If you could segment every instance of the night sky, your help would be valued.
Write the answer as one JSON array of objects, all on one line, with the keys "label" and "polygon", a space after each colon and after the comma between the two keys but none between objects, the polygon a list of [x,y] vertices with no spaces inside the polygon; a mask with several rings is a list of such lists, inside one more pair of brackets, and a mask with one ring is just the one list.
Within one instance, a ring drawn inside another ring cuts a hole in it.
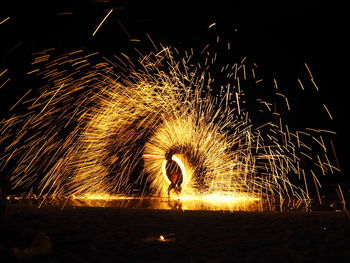
[{"label": "night sky", "polygon": [[[318,0],[274,1],[200,1],[106,1],[100,0],[48,1],[14,1],[2,1],[0,8],[0,23],[10,17],[0,25],[0,73],[5,69],[9,69],[5,76],[1,76],[0,85],[10,76],[10,81],[0,89],[1,118],[7,115],[7,109],[17,101],[28,88],[26,77],[33,53],[53,47],[62,53],[82,48],[88,51],[98,51],[106,57],[123,52],[127,53],[135,47],[145,50],[152,50],[152,46],[146,34],[150,35],[154,42],[172,46],[184,51],[193,48],[200,51],[207,43],[213,43],[217,36],[231,43],[234,57],[241,58],[246,56],[259,65],[260,73],[264,78],[278,78],[283,83],[291,83],[296,86],[296,79],[305,75],[305,61],[310,67],[321,91],[312,98],[289,98],[296,101],[300,100],[311,108],[319,106],[319,102],[327,104],[335,119],[331,123],[323,112],[319,114],[322,118],[314,117],[316,128],[330,128],[338,133],[335,142],[343,176],[349,174],[347,161],[349,157],[347,150],[349,146],[346,124],[348,120],[347,99],[346,92],[348,88],[340,69],[345,52],[346,40],[344,18],[339,14],[344,7],[329,3],[325,4]],[[92,33],[111,8],[115,9],[93,38]],[[141,42],[131,42],[130,39],[139,39]],[[208,28],[212,23],[216,23],[216,27]],[[309,122],[301,117],[301,122]]]}]

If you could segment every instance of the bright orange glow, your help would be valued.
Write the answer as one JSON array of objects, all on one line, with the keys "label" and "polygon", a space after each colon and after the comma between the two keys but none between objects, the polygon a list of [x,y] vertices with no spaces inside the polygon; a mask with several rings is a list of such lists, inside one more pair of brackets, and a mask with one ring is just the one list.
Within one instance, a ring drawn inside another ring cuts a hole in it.
[{"label": "bright orange glow", "polygon": [[74,199],[87,200],[119,200],[126,199],[130,199],[134,198],[130,196],[112,195],[106,193],[104,194],[84,194],[80,196],[74,196],[70,197],[74,200]]},{"label": "bright orange glow", "polygon": [[[71,202],[80,205],[141,207],[158,209],[257,210],[264,199],[271,203],[278,199],[282,202],[283,198],[303,200],[309,200],[309,184],[314,182],[317,192],[320,187],[317,178],[318,174],[332,173],[339,170],[333,163],[332,151],[328,151],[328,137],[333,133],[325,130],[291,127],[283,117],[283,113],[294,110],[295,104],[290,105],[284,89],[276,80],[269,84],[275,86],[272,92],[267,89],[263,99],[257,98],[248,103],[246,94],[255,94],[253,84],[263,82],[256,71],[257,66],[244,57],[240,62],[223,65],[218,78],[223,80],[222,85],[214,81],[211,71],[217,56],[212,57],[211,46],[207,45],[203,54],[205,61],[197,60],[194,52],[188,53],[183,57],[176,51],[166,47],[139,58],[133,58],[123,53],[113,61],[99,59],[96,53],[87,56],[83,50],[74,51],[54,58],[50,50],[39,52],[32,64],[33,68],[28,75],[38,74],[45,83],[44,90],[28,90],[12,108],[13,116],[0,121],[1,169],[11,171],[11,180],[14,190],[35,189],[37,196],[43,197],[51,193],[52,199],[69,197]],[[170,159],[177,163],[176,174],[181,168],[182,182],[180,187],[169,180],[166,169]],[[312,83],[298,81],[303,91],[310,85],[316,86],[313,76],[306,65]],[[95,30],[94,35],[112,13],[112,8]],[[323,104],[323,108],[332,120],[331,111]],[[7,74],[5,69],[0,75]]]},{"label": "bright orange glow", "polygon": [[182,195],[171,198],[147,197],[138,197],[114,195],[102,194],[95,194],[72,197],[72,205],[81,206],[97,206],[106,207],[114,206],[118,207],[141,208],[143,203],[148,205],[145,206],[150,209],[161,209],[170,210],[174,209],[179,210],[206,210],[229,211],[254,211],[261,210],[261,199],[245,194],[221,193],[212,193],[214,194],[202,195]]}]

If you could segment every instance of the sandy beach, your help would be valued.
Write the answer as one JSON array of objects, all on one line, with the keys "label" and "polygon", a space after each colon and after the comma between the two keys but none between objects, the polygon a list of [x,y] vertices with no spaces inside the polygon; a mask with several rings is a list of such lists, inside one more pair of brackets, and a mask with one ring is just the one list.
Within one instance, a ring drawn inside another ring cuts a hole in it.
[{"label": "sandy beach", "polygon": [[[347,262],[350,257],[350,220],[343,212],[280,213],[248,212],[182,211],[84,207],[67,207],[63,209],[52,206],[37,208],[15,204],[8,206],[7,215],[0,222],[0,262],[164,262]],[[39,232],[43,233],[52,244],[52,252],[23,260],[16,259],[10,252],[15,248],[23,249],[29,247]]]}]

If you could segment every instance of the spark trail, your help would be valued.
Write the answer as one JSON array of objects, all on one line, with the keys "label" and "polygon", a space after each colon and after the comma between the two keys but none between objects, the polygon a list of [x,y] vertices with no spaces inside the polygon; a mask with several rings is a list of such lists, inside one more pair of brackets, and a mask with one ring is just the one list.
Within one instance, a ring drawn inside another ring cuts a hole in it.
[{"label": "spark trail", "polygon": [[[205,59],[205,63],[195,66],[192,53],[182,57],[174,50],[164,48],[156,53],[151,53],[136,60],[123,54],[113,62],[108,60],[98,61],[98,53],[87,55],[81,50],[52,58],[49,51],[42,51],[33,62],[33,71],[44,81],[44,85],[31,99],[23,96],[16,105],[17,113],[1,121],[0,142],[2,146],[1,170],[10,174],[13,188],[40,195],[49,194],[54,197],[71,196],[130,194],[136,189],[141,189],[143,195],[168,196],[171,183],[171,169],[177,172],[179,178],[180,198],[207,196],[243,196],[271,200],[289,198],[304,200],[309,198],[309,184],[313,181],[317,191],[320,187],[316,173],[326,174],[339,170],[331,163],[332,157],[327,149],[324,136],[332,133],[319,129],[293,130],[284,120],[282,115],[273,106],[275,102],[261,99],[257,100],[259,111],[271,117],[268,122],[257,125],[251,118],[252,114],[245,102],[245,81],[259,85],[262,79],[256,79],[256,65],[246,63],[245,59],[232,65],[226,65],[219,71],[226,76],[227,84],[222,83],[220,92],[213,92],[214,80],[211,75],[211,65],[215,64],[216,56]],[[276,88],[275,96],[291,111],[288,99],[278,88],[277,81],[273,81]]]}]

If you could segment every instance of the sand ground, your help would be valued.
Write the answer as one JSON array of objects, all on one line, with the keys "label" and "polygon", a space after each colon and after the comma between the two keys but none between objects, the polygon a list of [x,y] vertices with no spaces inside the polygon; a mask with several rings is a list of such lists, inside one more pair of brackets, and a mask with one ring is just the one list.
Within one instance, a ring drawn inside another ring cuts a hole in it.
[{"label": "sand ground", "polygon": [[[20,262],[210,262],[350,262],[350,219],[342,212],[278,213],[244,212],[177,211],[111,208],[67,207],[62,210],[58,207],[47,207],[37,208],[13,204],[8,207],[7,216],[0,221],[0,263],[17,261],[9,252],[11,248],[28,248],[40,230],[52,241],[52,254],[34,257]],[[160,235],[170,238],[165,243],[160,240]]]}]

